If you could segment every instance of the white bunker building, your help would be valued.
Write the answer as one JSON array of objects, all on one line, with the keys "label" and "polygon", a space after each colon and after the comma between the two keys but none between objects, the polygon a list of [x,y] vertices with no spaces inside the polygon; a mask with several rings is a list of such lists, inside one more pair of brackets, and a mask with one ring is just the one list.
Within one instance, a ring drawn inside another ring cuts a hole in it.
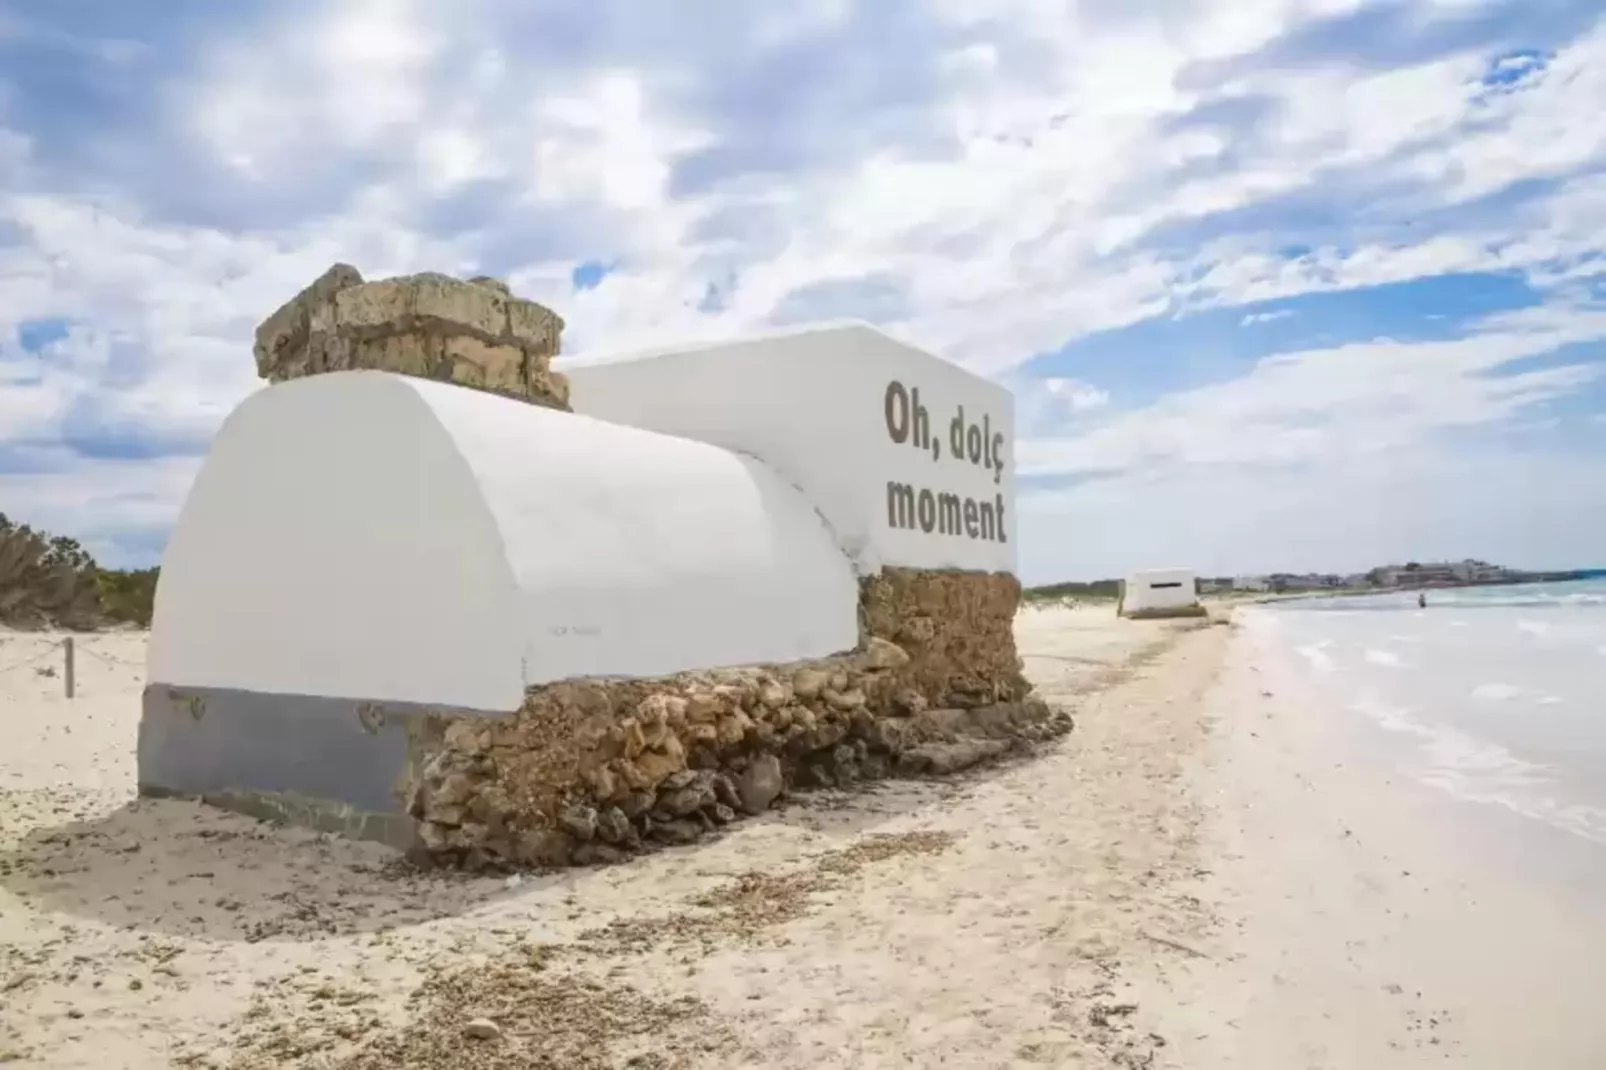
[{"label": "white bunker building", "polygon": [[198,796],[232,807],[405,845],[412,833],[401,784],[413,736],[430,713],[504,718],[519,709],[528,687],[576,677],[650,677],[686,670],[825,657],[858,644],[859,580],[887,566],[1014,573],[1013,402],[1007,390],[861,324],[847,324],[633,357],[559,361],[572,386],[572,413],[458,385],[380,371],[333,371],[276,383],[247,398],[224,423],[184,506],[161,565],[139,742],[139,786],[148,794]]},{"label": "white bunker building", "polygon": [[1194,571],[1181,567],[1134,572],[1123,581],[1118,613],[1131,618],[1203,615],[1204,610],[1199,601],[1197,577]]}]

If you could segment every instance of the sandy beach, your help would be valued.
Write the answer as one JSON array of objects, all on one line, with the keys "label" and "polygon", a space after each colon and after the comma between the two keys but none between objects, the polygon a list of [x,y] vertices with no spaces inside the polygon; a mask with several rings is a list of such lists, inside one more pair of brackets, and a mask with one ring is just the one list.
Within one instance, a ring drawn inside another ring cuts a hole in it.
[{"label": "sandy beach", "polygon": [[[1247,609],[1227,625],[1121,621],[1097,607],[1023,611],[1017,641],[1039,692],[1073,711],[1077,730],[1038,755],[952,780],[807,794],[706,844],[669,850],[619,866],[513,879],[415,874],[382,848],[269,826],[188,803],[134,799],[133,757],[145,638],[136,632],[78,637],[77,697],[63,698],[57,635],[0,636],[0,1064],[57,1068],[240,1067],[1166,1067],[1187,1068],[1598,1067],[1606,1063],[1606,1025],[1594,1007],[1606,985],[1606,929],[1598,915],[1484,859],[1451,828],[1443,805],[1377,764],[1348,760],[1337,714],[1301,686]],[[494,1021],[499,1036],[479,1040],[464,1033],[474,1018]]]}]

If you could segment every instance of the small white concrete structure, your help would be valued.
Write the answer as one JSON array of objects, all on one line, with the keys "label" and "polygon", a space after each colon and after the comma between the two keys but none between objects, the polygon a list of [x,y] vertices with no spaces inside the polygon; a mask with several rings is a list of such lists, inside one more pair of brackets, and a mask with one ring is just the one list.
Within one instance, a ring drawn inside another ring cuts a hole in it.
[{"label": "small white concrete structure", "polygon": [[1172,568],[1134,572],[1123,582],[1119,612],[1128,617],[1183,615],[1200,611],[1196,574],[1190,569]]},{"label": "small white concrete structure", "polygon": [[864,575],[889,565],[915,568],[1015,572],[1013,395],[998,385],[861,323],[846,322],[650,353],[562,358],[553,365],[570,378],[574,411],[629,425],[698,440],[757,457],[805,492],[835,531],[842,546]]},{"label": "small white concrete structure", "polygon": [[189,496],[163,561],[152,629],[148,676],[153,682],[299,695],[442,704],[492,711],[516,710],[528,685],[579,676],[665,674],[689,668],[801,659],[847,650],[857,643],[857,585],[851,566],[809,501],[760,462],[699,442],[651,433],[440,383],[379,372],[344,372],[291,381],[255,393],[227,419]]}]

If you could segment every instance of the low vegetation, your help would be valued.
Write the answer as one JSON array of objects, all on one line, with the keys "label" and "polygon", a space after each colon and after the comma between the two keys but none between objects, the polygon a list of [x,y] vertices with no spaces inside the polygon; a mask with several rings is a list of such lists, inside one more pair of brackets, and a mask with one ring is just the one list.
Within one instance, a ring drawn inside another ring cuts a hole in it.
[{"label": "low vegetation", "polygon": [[123,623],[145,626],[149,624],[157,575],[155,568],[131,571],[102,569],[77,540],[34,529],[0,513],[0,626],[23,629],[56,628],[87,630]]},{"label": "low vegetation", "polygon": [[1066,599],[1116,601],[1120,593],[1120,579],[1105,579],[1088,582],[1065,582],[1022,589],[1022,600],[1028,603],[1040,603],[1058,601]]},{"label": "low vegetation", "polygon": [[152,567],[138,570],[98,570],[97,584],[104,613],[113,623],[129,623],[148,628],[151,618],[159,569]]}]

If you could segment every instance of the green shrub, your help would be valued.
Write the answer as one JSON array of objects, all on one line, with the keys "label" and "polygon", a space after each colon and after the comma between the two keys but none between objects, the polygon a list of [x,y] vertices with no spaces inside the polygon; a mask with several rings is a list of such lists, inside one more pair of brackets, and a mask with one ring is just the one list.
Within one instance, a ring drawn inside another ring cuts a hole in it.
[{"label": "green shrub", "polygon": [[1023,589],[1022,597],[1025,602],[1053,601],[1065,598],[1077,598],[1087,600],[1114,600],[1119,598],[1121,581],[1116,578],[1089,582],[1066,582]]},{"label": "green shrub", "polygon": [[92,628],[101,623],[102,611],[95,561],[76,540],[40,532],[0,514],[0,624],[21,628],[60,627],[74,629]]},{"label": "green shrub", "polygon": [[97,583],[104,614],[109,621],[148,627],[152,616],[154,596],[160,569],[152,567],[138,570],[100,570],[97,576]]}]

